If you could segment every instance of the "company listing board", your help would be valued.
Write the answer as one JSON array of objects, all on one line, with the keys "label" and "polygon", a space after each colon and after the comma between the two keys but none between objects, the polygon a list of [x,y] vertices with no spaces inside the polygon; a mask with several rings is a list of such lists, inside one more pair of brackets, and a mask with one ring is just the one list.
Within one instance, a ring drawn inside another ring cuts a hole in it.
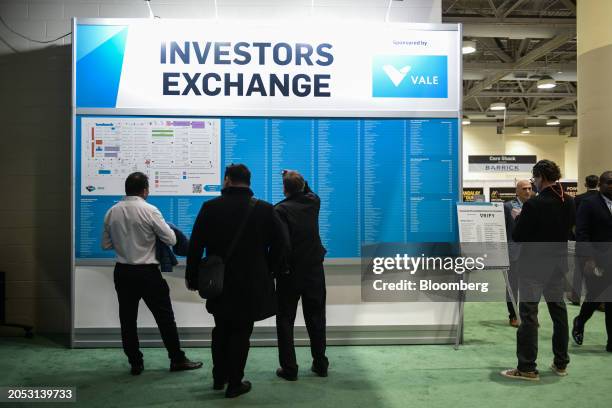
[{"label": "company listing board", "polygon": [[320,224],[321,237],[328,251],[328,258],[352,258],[360,256],[362,245],[386,242],[449,242],[457,239],[454,205],[459,197],[459,139],[458,119],[248,118],[202,118],[77,116],[75,205],[76,259],[110,258],[114,253],[100,249],[104,215],[111,206],[121,199],[125,177],[132,171],[142,171],[149,175],[151,194],[148,201],[159,208],[166,219],[188,234],[203,202],[219,195],[224,167],[231,163],[245,163],[252,172],[251,184],[256,197],[275,203],[283,200],[282,169],[298,169],[321,199]]}]

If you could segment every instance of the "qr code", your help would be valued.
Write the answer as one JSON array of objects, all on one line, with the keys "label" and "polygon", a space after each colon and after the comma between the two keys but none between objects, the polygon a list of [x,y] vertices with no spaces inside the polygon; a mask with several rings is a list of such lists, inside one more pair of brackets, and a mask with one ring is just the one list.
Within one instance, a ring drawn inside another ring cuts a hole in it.
[{"label": "qr code", "polygon": [[202,184],[192,184],[192,193],[195,194],[201,194],[202,192]]}]

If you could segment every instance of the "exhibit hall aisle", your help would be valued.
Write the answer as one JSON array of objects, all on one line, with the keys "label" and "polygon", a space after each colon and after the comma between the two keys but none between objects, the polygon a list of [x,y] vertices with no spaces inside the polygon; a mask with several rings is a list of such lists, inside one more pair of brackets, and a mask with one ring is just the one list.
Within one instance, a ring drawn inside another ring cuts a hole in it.
[{"label": "exhibit hall aisle", "polygon": [[[498,318],[504,315],[505,303],[471,303],[466,305],[465,344],[457,352],[449,345],[377,346],[347,346],[329,347],[330,373],[329,378],[318,378],[305,369],[296,383],[279,380],[274,374],[277,364],[276,347],[258,347],[251,349],[245,377],[253,382],[253,391],[240,399],[239,406],[244,407],[395,407],[532,407],[536,402],[540,408],[578,406],[584,401],[589,408],[610,407],[609,387],[612,382],[612,353],[603,352],[604,338],[603,314],[596,314],[590,323],[584,347],[570,346],[569,377],[556,377],[546,368],[553,357],[548,343],[552,327],[547,318],[542,320],[540,343],[541,381],[537,383],[509,381],[498,375],[499,371],[515,360],[515,330],[507,326],[507,320]],[[210,350],[206,348],[188,349],[190,355],[205,362],[204,370],[180,373],[169,373],[164,348],[144,349],[146,369],[140,377],[130,376],[120,349],[67,349],[46,338],[39,337],[32,340],[17,338],[0,338],[0,385],[41,386],[73,386],[77,388],[77,403],[66,406],[107,407],[214,407],[237,406],[235,401],[223,399],[223,393],[212,391]],[[297,350],[298,360],[303,367],[308,367],[309,349],[300,346]],[[570,306],[570,319],[578,313],[578,309]]]}]

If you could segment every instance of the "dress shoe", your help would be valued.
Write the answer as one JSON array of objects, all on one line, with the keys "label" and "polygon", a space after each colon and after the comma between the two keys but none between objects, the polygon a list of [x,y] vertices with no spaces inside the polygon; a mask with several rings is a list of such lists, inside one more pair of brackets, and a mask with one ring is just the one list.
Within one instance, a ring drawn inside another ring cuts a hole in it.
[{"label": "dress shoe", "polygon": [[289,372],[282,368],[278,368],[276,371],[276,375],[279,377],[284,379],[288,381],[297,381],[297,375],[291,375]]},{"label": "dress shoe", "polygon": [[320,377],[327,377],[328,375],[328,367],[323,367],[313,364],[311,367],[311,371],[316,374]]},{"label": "dress shoe", "polygon": [[584,334],[584,326],[580,324],[579,320],[577,315],[573,320],[573,327],[571,333],[572,337],[574,341],[577,345],[581,345],[583,344]]},{"label": "dress shoe", "polygon": [[171,362],[170,369],[170,371],[174,372],[179,371],[184,371],[197,369],[201,368],[203,364],[202,362],[198,362],[190,361],[189,359],[185,358],[184,360],[177,362]]},{"label": "dress shoe", "polygon": [[142,373],[144,369],[144,365],[142,364],[137,364],[131,366],[130,374],[134,376],[140,375]]},{"label": "dress shoe", "polygon": [[213,390],[215,390],[219,391],[224,389],[226,384],[227,384],[227,381],[214,381],[213,384]]},{"label": "dress shoe", "polygon": [[240,385],[236,386],[228,386],[225,395],[226,398],[234,398],[246,393],[250,391],[252,387],[250,382],[248,381],[243,381]]}]

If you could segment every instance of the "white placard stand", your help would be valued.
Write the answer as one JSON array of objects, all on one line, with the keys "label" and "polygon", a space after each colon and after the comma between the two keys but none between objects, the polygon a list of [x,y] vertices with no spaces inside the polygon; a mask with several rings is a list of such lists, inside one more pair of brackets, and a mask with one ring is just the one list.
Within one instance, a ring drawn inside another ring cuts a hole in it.
[{"label": "white placard stand", "polygon": [[[488,256],[485,260],[485,269],[498,269],[502,270],[507,290],[517,317],[518,311],[516,300],[511,288],[508,276],[509,264],[508,250],[500,251],[500,245],[507,245],[506,228],[503,203],[490,203],[472,202],[470,203],[457,203],[457,209],[459,232],[459,240],[461,244],[476,243],[486,244],[487,248],[497,249],[491,252],[492,256]],[[459,318],[455,348],[458,349],[463,335],[463,318],[465,298],[465,291],[461,291],[459,295]],[[473,254],[465,253],[462,245],[462,256],[481,256],[484,254]]]}]

